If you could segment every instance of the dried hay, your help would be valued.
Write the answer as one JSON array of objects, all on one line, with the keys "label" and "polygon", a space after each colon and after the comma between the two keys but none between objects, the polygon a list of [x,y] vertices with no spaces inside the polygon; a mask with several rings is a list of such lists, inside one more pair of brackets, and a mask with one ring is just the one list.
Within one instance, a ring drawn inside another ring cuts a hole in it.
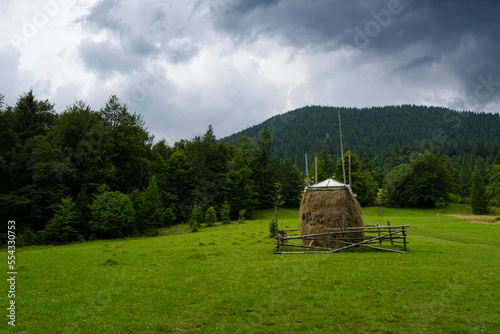
[{"label": "dried hay", "polygon": [[500,225],[500,216],[488,215],[478,215],[466,214],[468,215],[462,214],[438,214],[438,215],[447,217],[451,217],[466,221],[470,223],[476,224],[487,225]]},{"label": "dried hay", "polygon": [[[342,189],[328,190],[308,190],[304,195],[302,200],[300,209],[301,231],[301,235],[308,235],[329,232],[324,228],[339,228],[343,231],[343,207],[346,211],[346,223],[347,227],[362,227],[363,225],[361,206],[351,192],[346,188]],[[319,239],[343,239],[343,234],[337,234],[333,235],[314,237],[314,240],[303,239],[302,243],[303,245],[319,247],[337,247],[344,246],[344,244],[328,240],[316,240]],[[354,238],[354,240],[346,240],[350,242],[358,242],[364,240],[364,233],[362,231],[354,233],[348,233],[346,238]]]}]

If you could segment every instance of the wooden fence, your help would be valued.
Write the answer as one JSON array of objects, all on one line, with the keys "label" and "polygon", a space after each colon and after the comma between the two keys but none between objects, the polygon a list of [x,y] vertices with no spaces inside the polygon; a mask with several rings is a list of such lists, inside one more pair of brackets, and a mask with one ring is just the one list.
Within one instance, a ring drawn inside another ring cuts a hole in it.
[{"label": "wooden fence", "polygon": [[[410,225],[391,226],[389,221],[387,226],[370,225],[359,227],[331,228],[326,228],[324,233],[305,235],[300,235],[300,229],[281,230],[276,226],[277,230],[276,241],[276,249],[275,254],[319,253],[334,253],[357,247],[362,247],[384,251],[400,253],[406,253],[400,250],[373,246],[375,244],[381,247],[383,242],[390,242],[391,246],[398,244],[402,244],[405,251],[408,244],[406,230]],[[343,245],[339,247],[324,247],[312,246],[314,240],[321,240],[327,242]],[[281,250],[285,247],[298,247],[308,249],[304,251],[291,251]],[[350,238],[350,234],[364,232],[364,239],[356,238]],[[296,241],[311,240],[309,244]]]}]

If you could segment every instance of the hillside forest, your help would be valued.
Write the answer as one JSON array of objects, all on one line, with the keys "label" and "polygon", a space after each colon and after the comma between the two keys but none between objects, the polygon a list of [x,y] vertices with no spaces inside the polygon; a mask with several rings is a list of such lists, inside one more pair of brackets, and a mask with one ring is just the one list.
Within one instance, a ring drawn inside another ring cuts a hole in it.
[{"label": "hillside forest", "polygon": [[[187,222],[193,232],[202,224],[211,224],[215,221],[245,220],[255,210],[274,206],[299,207],[306,179],[304,153],[309,155],[309,180],[316,183],[314,157],[318,162],[318,181],[331,177],[342,181],[343,175],[335,118],[339,109],[328,107],[306,107],[276,116],[263,123],[218,141],[210,124],[204,134],[169,145],[164,139],[157,140],[148,132],[141,115],[132,112],[113,95],[100,110],[94,110],[84,102],[78,101],[58,114],[50,100],[38,100],[31,91],[20,96],[14,106],[5,105],[0,94],[0,213],[3,223],[15,219],[19,242],[26,244],[54,244],[78,241],[155,234],[158,228]],[[394,106],[385,108],[353,109],[340,108],[346,161],[351,160],[352,188],[362,206],[383,205],[395,207],[429,207],[448,201],[471,204],[476,213],[487,213],[489,205],[500,206],[500,121],[498,115],[475,113],[459,113],[448,109],[414,106]]]}]

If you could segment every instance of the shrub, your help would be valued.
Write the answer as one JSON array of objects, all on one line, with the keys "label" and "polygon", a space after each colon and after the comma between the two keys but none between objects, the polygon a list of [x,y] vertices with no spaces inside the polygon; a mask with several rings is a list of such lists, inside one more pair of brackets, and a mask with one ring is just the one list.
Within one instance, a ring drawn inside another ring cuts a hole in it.
[{"label": "shrub", "polygon": [[440,156],[435,154],[426,153],[417,155],[407,164],[396,166],[391,172],[387,174],[384,180],[383,196],[388,206],[395,207],[434,207],[436,203],[448,200],[448,193],[452,186],[450,173],[446,168]]},{"label": "shrub", "polygon": [[203,219],[203,212],[200,206],[196,205],[195,205],[191,214],[189,221],[189,225],[191,232],[195,232],[199,230],[198,229]]},{"label": "shrub", "polygon": [[100,237],[109,238],[114,238],[123,237],[130,234],[134,228],[133,224],[135,219],[135,212],[130,198],[126,195],[118,191],[114,192],[105,192],[97,196],[91,207],[93,220],[90,223],[92,229],[98,233],[99,233]]},{"label": "shrub", "polygon": [[79,216],[79,212],[71,197],[62,198],[62,201],[57,210],[53,218],[48,223],[45,229],[46,232],[45,237],[45,242],[56,244],[60,244],[78,240],[79,233],[77,229],[80,221]]},{"label": "shrub", "polygon": [[239,211],[239,215],[238,222],[241,223],[245,223],[245,219],[246,211],[247,210],[243,209]]},{"label": "shrub", "polygon": [[35,245],[40,243],[37,234],[34,233],[31,228],[29,228],[17,236],[16,244],[20,247],[25,246]]},{"label": "shrub", "polygon": [[269,236],[270,238],[274,238],[276,237],[277,229],[276,221],[277,220],[273,219],[269,222]]},{"label": "shrub", "polygon": [[169,226],[175,221],[175,215],[170,207],[165,208],[162,200],[160,190],[154,176],[149,183],[148,187],[142,192],[134,192],[133,196],[135,205],[134,205],[136,212],[136,225],[139,231],[143,233],[147,231],[151,232],[156,228],[162,226]]},{"label": "shrub", "polygon": [[222,205],[221,214],[221,220],[222,224],[229,224],[230,222],[230,206],[228,202],[227,201]]},{"label": "shrub", "polygon": [[217,217],[216,212],[213,206],[212,206],[208,208],[206,213],[205,216],[205,222],[207,226],[213,226],[217,220]]}]

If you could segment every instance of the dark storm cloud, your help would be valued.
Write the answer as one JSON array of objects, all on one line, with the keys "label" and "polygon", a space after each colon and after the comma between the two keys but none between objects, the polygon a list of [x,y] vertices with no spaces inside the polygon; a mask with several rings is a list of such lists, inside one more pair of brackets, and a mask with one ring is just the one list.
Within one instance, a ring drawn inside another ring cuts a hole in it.
[{"label": "dark storm cloud", "polygon": [[85,64],[89,68],[103,74],[107,74],[115,71],[120,72],[129,72],[142,65],[142,58],[133,55],[125,53],[123,49],[112,47],[108,42],[95,42],[91,40],[81,40],[79,47],[79,53]]},{"label": "dark storm cloud", "polygon": [[[175,9],[168,7],[161,1],[146,1],[143,5],[137,6],[137,11],[129,4],[113,0],[102,0],[93,7],[88,14],[80,21],[89,29],[96,32],[108,32],[106,39],[100,42],[83,41],[79,47],[80,54],[87,67],[100,72],[107,72],[115,70],[122,72],[127,72],[142,67],[144,62],[153,59],[164,57],[172,63],[181,63],[189,61],[199,53],[199,48],[195,37],[186,33],[186,22],[182,22],[182,15],[175,14]],[[106,59],[101,59],[102,56],[110,56]]]},{"label": "dark storm cloud", "polygon": [[422,57],[418,57],[411,60],[406,64],[403,64],[399,66],[395,69],[396,73],[398,71],[403,71],[421,67],[426,66],[431,66],[432,64],[439,63],[440,59],[440,57],[423,56]]},{"label": "dark storm cloud", "polygon": [[[500,1],[470,1],[404,0],[312,1],[288,0],[274,1],[268,5],[247,5],[252,1],[246,0],[234,8],[228,8],[219,15],[213,15],[215,28],[234,37],[236,41],[250,43],[262,37],[272,38],[285,46],[322,52],[345,48],[361,51],[361,56],[355,58],[358,62],[379,57],[396,56],[400,63],[394,64],[393,69],[416,68],[433,64],[441,64],[443,59],[452,73],[461,80],[461,86],[465,100],[469,99],[482,106],[494,101],[500,100],[500,64],[498,60],[500,53],[500,32],[498,20],[500,9]],[[485,93],[478,100],[476,92],[480,85]]]}]

